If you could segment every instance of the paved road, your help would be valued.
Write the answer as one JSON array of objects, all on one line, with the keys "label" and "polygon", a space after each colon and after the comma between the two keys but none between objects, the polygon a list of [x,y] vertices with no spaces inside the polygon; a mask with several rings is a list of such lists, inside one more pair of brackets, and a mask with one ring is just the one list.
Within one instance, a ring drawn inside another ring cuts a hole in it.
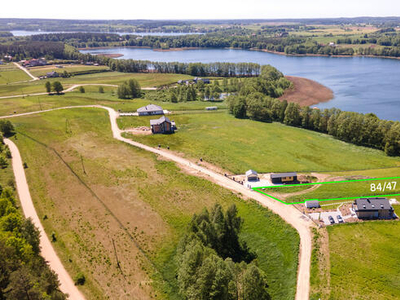
[{"label": "paved road", "polygon": [[32,81],[40,80],[39,78],[31,74],[26,68],[15,62],[14,61],[14,65],[15,65],[20,69],[23,71],[32,78]]},{"label": "paved road", "polygon": [[26,218],[31,218],[33,223],[40,230],[40,240],[41,254],[49,264],[51,269],[57,273],[60,283],[60,287],[61,291],[69,295],[71,299],[75,300],[86,299],[74,284],[73,280],[65,269],[55,251],[47,235],[46,234],[34,207],[29,190],[25,174],[21,157],[17,147],[10,139],[4,139],[5,144],[8,145],[12,155],[12,166],[15,177],[18,194],[24,214]]},{"label": "paved road", "polygon": [[[81,86],[103,86],[114,87],[118,87],[118,85],[107,84],[93,83],[90,83],[86,84],[74,84],[70,87],[62,91],[62,93],[71,92],[75,89]],[[43,92],[39,93],[25,94],[17,95],[1,96],[0,99],[18,98],[22,97],[33,96],[43,95],[47,95],[49,93]],[[157,90],[157,88],[155,87],[144,87],[140,89],[143,90]]]},{"label": "paved road", "polygon": [[[300,237],[300,250],[298,272],[296,295],[296,300],[309,300],[310,276],[311,256],[312,244],[310,227],[314,225],[310,220],[293,206],[283,204],[259,193],[250,190],[226,177],[207,168],[195,164],[188,160],[174,154],[167,150],[157,149],[128,139],[121,136],[122,130],[120,130],[117,124],[118,113],[112,108],[96,105],[88,105],[86,106],[72,106],[47,110],[45,111],[86,107],[106,109],[109,113],[112,132],[114,138],[134,146],[164,157],[175,162],[184,167],[196,172],[198,176],[206,177],[207,179],[216,183],[221,186],[237,193],[241,193],[245,197],[254,199],[265,206],[284,219],[288,223],[292,225],[298,232]],[[33,112],[16,115],[0,117],[1,118],[8,118],[41,113],[46,111]]]}]

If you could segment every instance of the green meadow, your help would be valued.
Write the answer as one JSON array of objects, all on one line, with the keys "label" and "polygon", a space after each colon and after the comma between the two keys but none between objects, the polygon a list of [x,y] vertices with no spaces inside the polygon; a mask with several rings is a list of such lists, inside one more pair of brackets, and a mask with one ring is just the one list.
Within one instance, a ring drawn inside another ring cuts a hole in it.
[{"label": "green meadow", "polygon": [[[172,135],[130,136],[134,140],[153,146],[160,144],[164,147],[169,146],[171,150],[181,153],[187,157],[197,160],[200,158],[235,174],[242,174],[249,169],[253,169],[261,173],[298,171],[296,172],[325,171],[336,171],[400,166],[399,158],[388,157],[381,151],[353,145],[339,141],[327,135],[288,126],[278,123],[265,123],[248,120],[237,119],[225,112],[218,113],[176,114],[168,116],[177,123],[178,131]],[[155,117],[121,117],[118,121],[120,128],[130,128],[140,126],[149,126],[149,120]]]},{"label": "green meadow", "polygon": [[[65,266],[72,276],[81,271],[86,277],[86,282],[82,289],[88,299],[135,297],[165,299],[178,299],[175,274],[176,264],[174,259],[177,244],[193,214],[218,202],[225,207],[235,203],[244,222],[241,237],[257,255],[258,264],[267,274],[270,293],[274,299],[294,299],[296,288],[299,238],[295,230],[275,214],[255,203],[242,200],[229,191],[206,180],[183,173],[174,163],[161,160],[154,155],[118,141],[112,138],[107,112],[101,109],[83,108],[57,111],[12,119],[17,132],[14,138],[27,165],[27,178],[35,205],[47,233],[55,233],[57,240],[54,245]],[[118,254],[119,270],[114,251]]]}]

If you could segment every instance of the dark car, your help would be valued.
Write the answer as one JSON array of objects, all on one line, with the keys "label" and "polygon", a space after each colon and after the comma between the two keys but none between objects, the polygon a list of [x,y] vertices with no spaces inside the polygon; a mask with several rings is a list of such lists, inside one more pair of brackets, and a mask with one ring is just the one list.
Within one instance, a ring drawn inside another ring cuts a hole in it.
[{"label": "dark car", "polygon": [[344,221],[341,215],[337,215],[337,219],[339,223],[344,223]]},{"label": "dark car", "polygon": [[331,224],[334,224],[335,222],[332,216],[329,216],[328,218]]}]

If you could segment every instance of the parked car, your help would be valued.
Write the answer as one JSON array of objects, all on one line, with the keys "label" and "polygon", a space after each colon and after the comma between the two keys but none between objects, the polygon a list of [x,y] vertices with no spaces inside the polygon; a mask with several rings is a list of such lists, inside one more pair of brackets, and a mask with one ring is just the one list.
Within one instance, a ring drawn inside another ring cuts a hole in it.
[{"label": "parked car", "polygon": [[335,222],[332,216],[329,216],[328,218],[331,224],[334,224]]},{"label": "parked car", "polygon": [[339,223],[344,223],[344,221],[341,215],[337,215],[337,219]]}]

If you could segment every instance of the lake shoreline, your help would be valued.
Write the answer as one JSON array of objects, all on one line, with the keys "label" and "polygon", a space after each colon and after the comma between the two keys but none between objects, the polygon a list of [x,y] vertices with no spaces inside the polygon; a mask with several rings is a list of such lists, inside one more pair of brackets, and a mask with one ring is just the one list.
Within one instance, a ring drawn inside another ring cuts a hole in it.
[{"label": "lake shoreline", "polygon": [[400,57],[386,56],[364,55],[354,54],[356,55],[336,55],[314,54],[288,54],[283,52],[279,52],[271,50],[254,48],[246,49],[234,47],[217,48],[199,47],[190,47],[170,48],[166,49],[158,48],[152,48],[148,46],[111,46],[107,47],[98,47],[78,48],[76,49],[85,51],[103,49],[125,48],[138,49],[148,49],[152,50],[156,52],[171,52],[175,51],[198,50],[218,49],[229,50],[238,50],[251,51],[264,52],[283,56],[292,57],[321,57],[344,58],[365,57],[370,58],[380,58],[389,59],[400,60]]}]

